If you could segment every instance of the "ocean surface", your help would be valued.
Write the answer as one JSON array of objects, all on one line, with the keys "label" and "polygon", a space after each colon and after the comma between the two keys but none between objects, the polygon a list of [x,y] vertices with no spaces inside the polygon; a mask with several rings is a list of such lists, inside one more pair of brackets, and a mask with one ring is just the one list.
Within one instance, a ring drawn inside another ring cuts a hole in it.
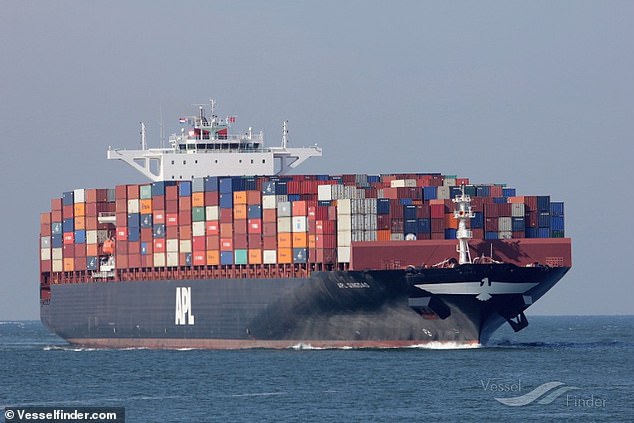
[{"label": "ocean surface", "polygon": [[106,350],[74,348],[50,333],[37,321],[0,323],[0,406],[81,406],[126,407],[126,422],[180,421],[185,422],[396,422],[555,421],[634,422],[634,316],[581,316],[561,317],[529,316],[530,326],[516,335],[507,325],[498,331],[488,346],[474,348],[450,348],[438,345],[433,348],[316,350],[304,345],[290,350],[209,351],[199,350]]}]

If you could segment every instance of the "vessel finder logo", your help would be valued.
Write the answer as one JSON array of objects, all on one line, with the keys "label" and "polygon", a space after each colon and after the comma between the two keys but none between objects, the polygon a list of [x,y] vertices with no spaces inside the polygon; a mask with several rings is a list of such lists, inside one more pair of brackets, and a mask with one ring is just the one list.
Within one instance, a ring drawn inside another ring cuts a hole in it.
[{"label": "vessel finder logo", "polygon": [[531,391],[523,395],[514,397],[500,398],[496,397],[495,400],[505,405],[515,407],[528,405],[532,403],[536,403],[542,405],[550,404],[562,395],[572,390],[581,389],[578,387],[572,386],[556,381],[555,381],[542,384]]}]

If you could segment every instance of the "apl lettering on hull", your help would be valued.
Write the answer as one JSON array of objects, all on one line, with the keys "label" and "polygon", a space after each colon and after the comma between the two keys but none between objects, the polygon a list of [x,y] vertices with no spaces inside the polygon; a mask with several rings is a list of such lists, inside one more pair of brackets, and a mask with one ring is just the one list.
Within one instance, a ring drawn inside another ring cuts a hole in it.
[{"label": "apl lettering on hull", "polygon": [[194,325],[195,319],[192,310],[191,303],[191,287],[176,287],[175,314],[175,325]]}]

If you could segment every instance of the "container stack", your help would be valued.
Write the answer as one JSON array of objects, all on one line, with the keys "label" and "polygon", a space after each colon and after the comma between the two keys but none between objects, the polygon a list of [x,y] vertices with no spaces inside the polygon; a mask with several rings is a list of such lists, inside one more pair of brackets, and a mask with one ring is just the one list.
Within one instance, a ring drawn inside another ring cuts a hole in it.
[{"label": "container stack", "polygon": [[[565,236],[563,203],[550,201],[549,196],[516,196],[515,190],[501,185],[472,185],[467,178],[436,174],[404,174],[400,175],[304,175],[281,177],[210,177],[178,182],[172,181],[117,186],[114,190],[78,190],[64,193],[61,198],[52,200],[50,212],[42,214],[40,220],[41,267],[43,272],[97,271],[100,264],[112,254],[118,269],[165,268],[200,266],[244,266],[349,263],[353,243],[397,240],[430,240],[455,239],[458,223],[453,214],[455,206],[450,199],[461,193],[461,186],[472,198],[471,206],[476,216],[467,223],[476,239],[556,238]],[[114,213],[114,223],[99,223],[98,216]]]}]

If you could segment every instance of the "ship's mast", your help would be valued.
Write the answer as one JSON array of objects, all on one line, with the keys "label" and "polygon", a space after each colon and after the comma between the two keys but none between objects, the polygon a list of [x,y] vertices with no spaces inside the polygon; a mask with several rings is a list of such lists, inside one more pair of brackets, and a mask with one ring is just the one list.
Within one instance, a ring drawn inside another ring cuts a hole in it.
[{"label": "ship's mast", "polygon": [[460,240],[456,250],[459,254],[459,264],[472,264],[468,243],[472,236],[472,231],[467,228],[466,222],[475,216],[470,205],[471,201],[470,196],[465,194],[464,185],[461,185],[461,194],[456,196],[452,201],[456,204],[456,209],[454,212],[454,216],[458,221],[457,239]]}]

